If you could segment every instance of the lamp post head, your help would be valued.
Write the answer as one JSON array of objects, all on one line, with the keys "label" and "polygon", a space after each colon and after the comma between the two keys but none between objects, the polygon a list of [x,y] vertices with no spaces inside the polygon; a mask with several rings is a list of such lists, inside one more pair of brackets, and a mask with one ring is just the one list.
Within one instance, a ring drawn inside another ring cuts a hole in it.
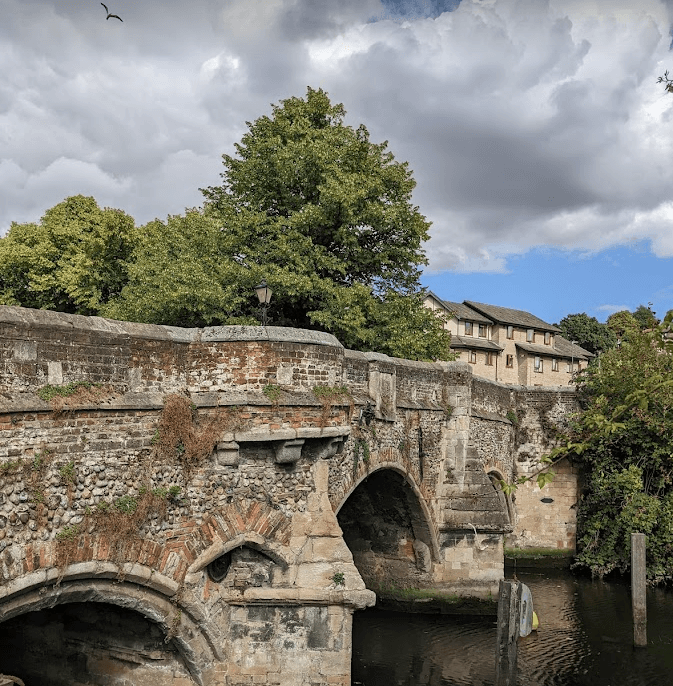
[{"label": "lamp post head", "polygon": [[267,284],[265,280],[262,280],[260,284],[254,288],[258,298],[260,305],[267,305],[270,301],[273,292],[271,288]]}]

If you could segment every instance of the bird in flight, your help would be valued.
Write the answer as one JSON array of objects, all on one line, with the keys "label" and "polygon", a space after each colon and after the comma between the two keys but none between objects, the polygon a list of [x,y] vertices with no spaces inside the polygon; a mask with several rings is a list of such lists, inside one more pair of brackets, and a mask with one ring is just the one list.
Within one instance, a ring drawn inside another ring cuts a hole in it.
[{"label": "bird in flight", "polygon": [[109,13],[109,11],[106,5],[102,3],[100,3],[104,8],[107,14],[106,19],[107,21],[111,18],[116,18],[123,22],[123,21],[118,15]]}]

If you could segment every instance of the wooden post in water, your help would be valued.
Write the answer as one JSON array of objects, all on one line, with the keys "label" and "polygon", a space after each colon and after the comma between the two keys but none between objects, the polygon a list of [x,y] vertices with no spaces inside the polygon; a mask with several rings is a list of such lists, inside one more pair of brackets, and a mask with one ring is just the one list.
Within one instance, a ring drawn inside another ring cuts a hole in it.
[{"label": "wooden post in water", "polygon": [[496,675],[495,686],[515,686],[516,680],[517,642],[520,630],[520,621],[522,584],[518,582],[501,580],[499,587],[499,593],[497,629],[496,664]]},{"label": "wooden post in water", "polygon": [[634,647],[643,647],[647,646],[647,634],[646,627],[647,623],[646,604],[646,536],[642,533],[631,533],[631,584],[632,606],[634,633]]}]

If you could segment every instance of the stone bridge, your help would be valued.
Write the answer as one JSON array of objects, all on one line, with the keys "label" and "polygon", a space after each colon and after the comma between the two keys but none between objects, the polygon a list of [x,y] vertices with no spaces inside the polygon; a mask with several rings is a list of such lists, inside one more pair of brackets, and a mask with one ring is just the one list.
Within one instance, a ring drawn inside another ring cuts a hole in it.
[{"label": "stone bridge", "polygon": [[575,403],[572,391],[503,386],[473,378],[468,364],[421,363],[347,350],[330,334],[274,327],[221,327],[181,329],[2,306],[0,310],[0,646],[0,671],[43,685],[110,684],[234,686],[253,684],[296,686],[350,685],[352,613],[375,603],[375,590],[428,587],[484,597],[495,593],[503,571],[503,544],[573,547],[576,476],[570,466],[563,468],[544,499],[535,486],[521,487],[513,504],[493,484],[531,471]]}]

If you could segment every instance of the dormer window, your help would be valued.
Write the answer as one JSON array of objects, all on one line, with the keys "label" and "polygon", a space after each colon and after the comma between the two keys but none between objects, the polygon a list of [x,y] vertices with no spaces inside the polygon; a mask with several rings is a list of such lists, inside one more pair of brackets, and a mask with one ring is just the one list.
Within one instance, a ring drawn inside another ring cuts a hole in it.
[{"label": "dormer window", "polygon": [[479,324],[478,327],[478,333],[479,337],[486,338],[487,334],[487,326],[484,324]]},{"label": "dormer window", "polygon": [[465,321],[465,335],[470,336],[474,335],[473,334],[473,326],[472,322],[468,321]]},{"label": "dormer window", "polygon": [[528,329],[527,332],[527,337],[526,339],[528,343],[533,343],[534,341],[534,329]]},{"label": "dormer window", "polygon": [[544,335],[544,344],[547,345],[551,345],[551,333],[549,332],[545,332]]},{"label": "dormer window", "polygon": [[513,339],[514,337],[514,328],[512,325],[508,325],[507,327],[507,331],[506,336],[507,334],[507,339]]}]

